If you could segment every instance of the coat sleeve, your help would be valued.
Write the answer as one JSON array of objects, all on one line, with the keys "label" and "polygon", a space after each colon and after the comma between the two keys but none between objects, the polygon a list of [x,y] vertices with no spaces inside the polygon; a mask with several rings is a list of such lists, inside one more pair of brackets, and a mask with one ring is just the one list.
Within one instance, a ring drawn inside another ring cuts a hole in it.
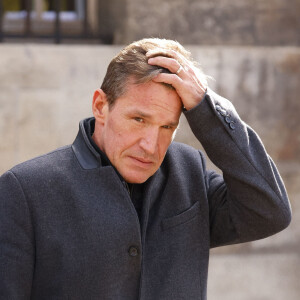
[{"label": "coat sleeve", "polygon": [[187,119],[193,132],[201,143],[212,162],[222,170],[223,176],[216,173],[206,171],[207,196],[209,201],[210,219],[210,229],[211,247],[219,246],[256,240],[275,234],[288,226],[291,220],[291,209],[286,190],[282,180],[274,163],[267,153],[258,135],[246,124],[241,120],[233,106],[227,99],[221,97],[209,89],[206,96],[199,105],[185,113]]},{"label": "coat sleeve", "polygon": [[30,299],[32,281],[34,265],[33,231],[29,208],[27,204],[25,196],[17,179],[13,173],[9,171],[0,177],[0,299]]}]

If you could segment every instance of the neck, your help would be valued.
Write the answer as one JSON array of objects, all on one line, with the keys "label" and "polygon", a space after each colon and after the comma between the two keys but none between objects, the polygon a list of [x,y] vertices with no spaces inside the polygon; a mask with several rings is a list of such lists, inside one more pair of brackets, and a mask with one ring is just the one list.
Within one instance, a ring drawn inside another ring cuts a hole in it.
[{"label": "neck", "polygon": [[99,148],[99,149],[105,153],[104,148],[103,150],[101,139],[102,135],[102,131],[96,119],[95,124],[95,126],[94,131],[92,135],[92,138],[95,143]]}]

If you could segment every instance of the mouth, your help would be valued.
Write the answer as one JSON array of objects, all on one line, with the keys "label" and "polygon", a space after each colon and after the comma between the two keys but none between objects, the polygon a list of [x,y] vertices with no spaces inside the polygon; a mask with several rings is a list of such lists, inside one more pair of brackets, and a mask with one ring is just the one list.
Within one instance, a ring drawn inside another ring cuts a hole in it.
[{"label": "mouth", "polygon": [[129,157],[133,162],[134,163],[139,166],[142,167],[148,167],[153,165],[154,163],[154,162],[148,159],[137,157],[129,156]]}]

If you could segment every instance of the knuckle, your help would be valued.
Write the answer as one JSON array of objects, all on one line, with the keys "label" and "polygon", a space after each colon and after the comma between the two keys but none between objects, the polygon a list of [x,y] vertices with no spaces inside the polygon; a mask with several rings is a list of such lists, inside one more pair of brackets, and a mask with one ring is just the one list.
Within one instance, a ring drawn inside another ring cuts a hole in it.
[{"label": "knuckle", "polygon": [[180,64],[179,63],[176,59],[172,58],[174,59],[171,59],[171,67],[177,70]]},{"label": "knuckle", "polygon": [[172,49],[171,48],[170,52],[172,55],[172,56],[177,58],[178,56],[178,52]]}]

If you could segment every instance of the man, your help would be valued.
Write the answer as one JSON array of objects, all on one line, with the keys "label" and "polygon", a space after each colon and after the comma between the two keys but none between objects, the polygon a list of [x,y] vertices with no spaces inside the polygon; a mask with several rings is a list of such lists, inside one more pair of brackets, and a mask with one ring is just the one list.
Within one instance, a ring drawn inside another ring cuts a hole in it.
[{"label": "man", "polygon": [[[256,133],[241,120],[231,103],[208,88],[205,76],[193,63],[188,52],[178,42],[156,39],[145,39],[127,46],[111,61],[101,88],[95,91],[92,105],[94,117],[81,121],[78,135],[73,144],[16,166],[4,174],[0,180],[0,299],[141,299],[145,300],[168,299],[206,299],[209,248],[248,241],[267,237],[287,227],[291,219],[290,205],[282,180]],[[223,176],[205,169],[204,154],[186,145],[172,142],[182,110],[195,135],[203,145],[209,157],[223,172]]]}]

